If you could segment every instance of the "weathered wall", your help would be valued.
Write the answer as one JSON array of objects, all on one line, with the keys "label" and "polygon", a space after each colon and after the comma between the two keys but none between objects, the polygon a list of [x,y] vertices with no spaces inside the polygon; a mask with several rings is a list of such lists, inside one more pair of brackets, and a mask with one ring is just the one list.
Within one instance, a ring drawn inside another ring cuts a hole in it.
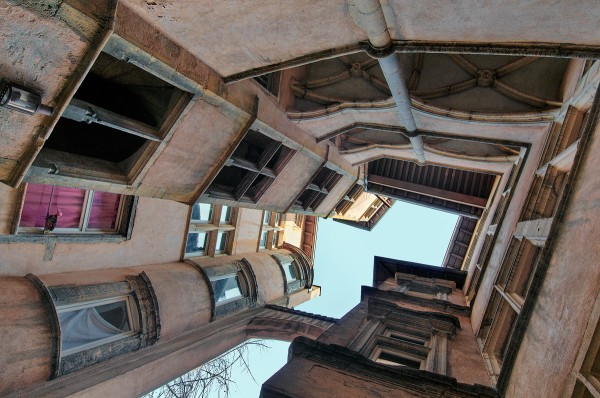
[{"label": "weathered wall", "polygon": [[22,389],[34,383],[42,382],[50,378],[51,368],[51,350],[53,338],[49,323],[48,315],[44,309],[43,300],[39,292],[30,281],[24,278],[8,278],[2,277],[0,281],[0,345],[2,349],[0,356],[0,395],[4,395],[9,392]]},{"label": "weathered wall", "polygon": [[238,211],[240,216],[236,225],[234,246],[232,249],[232,255],[256,252],[258,248],[258,244],[263,220],[263,211],[259,210],[240,208]]},{"label": "weathered wall", "polygon": [[291,254],[285,250],[277,250],[275,251],[263,251],[256,253],[248,253],[232,256],[217,256],[213,258],[205,257],[198,257],[193,259],[197,264],[203,267],[207,267],[223,265],[244,258],[249,262],[256,277],[258,289],[258,304],[271,303],[284,297],[284,284],[283,279],[284,277],[278,264],[270,255],[270,253],[279,252],[283,254]]},{"label": "weathered wall", "polygon": [[557,236],[553,244],[547,272],[543,282],[508,382],[507,396],[533,396],[556,397],[561,390],[567,375],[571,370],[585,332],[589,315],[600,290],[600,248],[596,242],[596,237],[600,236],[600,176],[598,172],[600,161],[600,123],[597,127],[589,143],[566,210],[562,224],[558,228]]},{"label": "weathered wall", "polygon": [[[333,397],[361,398],[374,396],[384,398],[400,398],[421,396],[392,386],[380,384],[349,371],[344,371],[323,365],[304,358],[294,358],[281,369],[265,382],[263,389],[267,386],[273,386],[278,390],[289,394],[294,397],[313,398]],[[260,397],[269,398],[277,395],[266,395],[264,391]]]},{"label": "weathered wall", "polygon": [[[76,79],[83,59],[93,46],[93,41],[97,33],[101,30],[97,20],[87,18],[67,4],[60,5],[58,1],[36,2],[4,2],[0,6],[0,47],[3,51],[0,67],[2,78],[10,82],[22,85],[42,95],[43,103],[56,107],[65,93],[68,80]],[[18,174],[22,166],[31,160],[34,152],[42,143],[48,127],[52,123],[53,117],[41,115],[28,115],[0,107],[0,181],[8,182]],[[28,38],[25,45],[23,39]],[[14,4],[20,3],[24,6]]]},{"label": "weathered wall", "polygon": [[137,275],[145,271],[154,289],[159,306],[161,329],[160,339],[170,339],[186,331],[203,326],[209,323],[211,319],[211,301],[209,289],[199,270],[188,264],[177,262],[164,264],[150,265],[138,267],[111,269],[83,272],[76,272],[42,275],[37,276],[48,286],[53,286],[69,284],[80,285],[88,285],[123,281],[127,275]]},{"label": "weathered wall", "polygon": [[[0,242],[0,275],[10,275],[21,276],[28,273],[41,274],[104,269],[177,261],[180,259],[182,242],[184,238],[188,207],[176,202],[157,199],[139,198],[135,216],[133,232],[130,240],[117,242],[70,243],[59,240],[54,248],[51,261],[45,261],[47,247],[47,243],[17,242]],[[0,201],[3,205],[0,222],[2,229],[6,231],[18,204],[14,203],[15,190],[2,185],[0,189]],[[10,207],[11,201],[14,206]]]}]

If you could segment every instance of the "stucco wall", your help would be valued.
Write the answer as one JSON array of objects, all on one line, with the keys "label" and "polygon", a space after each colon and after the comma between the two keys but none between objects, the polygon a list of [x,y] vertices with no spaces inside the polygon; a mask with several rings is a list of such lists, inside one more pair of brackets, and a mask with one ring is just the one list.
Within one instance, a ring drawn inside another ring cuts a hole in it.
[{"label": "stucco wall", "polygon": [[[47,247],[47,243],[15,242],[0,242],[0,275],[10,275],[21,276],[28,273],[43,274],[125,267],[176,261],[180,259],[186,224],[188,207],[180,203],[157,199],[139,198],[135,216],[133,232],[130,240],[126,241],[101,243],[70,243],[56,242],[51,261],[45,261]],[[0,214],[0,227],[6,232],[8,223],[12,223],[12,216],[17,205],[14,201],[15,190],[1,185],[0,190],[0,203],[6,204]],[[12,203],[13,207],[8,206]]]},{"label": "stucco wall", "polygon": [[38,291],[30,281],[24,278],[8,278],[2,277],[0,281],[0,347],[2,347],[0,357],[0,396],[27,387],[33,383],[45,381],[50,377],[52,337],[47,314],[42,303],[42,299]]},{"label": "stucco wall", "polygon": [[600,125],[598,125],[590,141],[568,205],[554,243],[546,275],[526,329],[524,337],[508,382],[507,396],[525,396],[556,397],[562,389],[567,375],[571,370],[585,332],[589,315],[600,290],[600,247],[597,243],[597,238],[600,234],[600,176],[598,172],[600,161]]}]

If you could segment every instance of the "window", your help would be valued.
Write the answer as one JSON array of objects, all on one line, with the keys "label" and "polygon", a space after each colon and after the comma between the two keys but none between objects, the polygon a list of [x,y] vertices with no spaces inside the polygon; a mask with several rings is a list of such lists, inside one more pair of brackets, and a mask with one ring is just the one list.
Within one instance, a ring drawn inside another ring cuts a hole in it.
[{"label": "window", "polygon": [[197,203],[192,206],[191,222],[203,222],[207,223],[211,221],[213,209],[211,204],[201,203]]},{"label": "window", "polygon": [[210,279],[211,283],[214,293],[215,300],[217,305],[237,299],[243,296],[243,292],[238,274],[229,274],[216,277]]},{"label": "window", "polygon": [[66,356],[123,338],[134,335],[138,329],[137,320],[137,312],[131,302],[132,296],[125,296],[114,298],[57,307],[57,311],[61,329],[61,356]]},{"label": "window", "polygon": [[249,130],[245,137],[235,150],[233,154],[207,190],[207,195],[211,197],[256,203],[262,196],[287,164],[296,151],[256,131]]},{"label": "window", "polygon": [[256,81],[270,93],[278,97],[281,74],[279,71],[270,73],[254,77],[255,82]]},{"label": "window", "polygon": [[[592,310],[592,315],[586,331],[586,335],[592,335],[590,340],[584,339],[584,342],[590,342],[586,349],[585,344],[582,345],[573,369],[571,373],[576,379],[572,398],[581,398],[596,397],[600,396],[600,324],[596,320],[597,318],[596,311]],[[598,308],[598,300],[595,307]]]},{"label": "window", "polygon": [[223,223],[229,223],[231,220],[231,207],[227,206],[222,206],[221,213],[220,222]]},{"label": "window", "polygon": [[373,361],[388,366],[404,366],[445,375],[447,371],[447,364],[448,342],[456,333],[456,329],[461,327],[458,318],[440,313],[415,311],[410,309],[399,307],[377,297],[373,297],[368,306],[369,318],[349,344],[349,348],[356,351]]},{"label": "window", "polygon": [[47,287],[56,310],[58,325],[61,337],[60,352],[56,358],[57,362],[53,364],[54,377],[73,372],[115,356],[140,349],[158,341],[160,333],[160,320],[158,304],[152,285],[144,272],[135,276],[126,276],[124,281],[92,285],[64,285]]},{"label": "window", "polygon": [[287,282],[290,282],[299,279],[298,277],[296,268],[293,263],[288,263],[283,267]]},{"label": "window", "polygon": [[206,251],[207,242],[208,238],[208,233],[204,232],[189,232],[187,238],[186,246],[185,251],[186,255],[193,256],[199,256],[203,255]]},{"label": "window", "polygon": [[518,314],[512,304],[496,289],[493,294],[487,309],[478,337],[485,363],[492,380],[496,382],[501,370],[507,350],[511,341]]},{"label": "window", "polygon": [[90,233],[94,234],[103,233],[117,233],[128,220],[123,220],[125,201],[123,195],[97,191],[89,191],[80,189],[39,184],[27,184],[18,229],[18,233]]},{"label": "window", "polygon": [[261,236],[259,242],[259,249],[265,249],[267,248],[268,232],[269,231],[265,230],[261,232]]},{"label": "window", "polygon": [[342,175],[328,168],[323,166],[318,171],[313,177],[311,181],[307,186],[304,192],[302,192],[293,205],[296,210],[315,211],[331,191],[337,184],[342,177]]},{"label": "window", "polygon": [[348,192],[336,207],[335,210],[338,215],[345,215],[346,213],[353,205],[364,191],[364,187],[359,184],[355,184]]},{"label": "window", "polygon": [[279,213],[265,211],[263,215],[263,223],[260,234],[259,243],[259,250],[264,249],[272,249],[276,248],[281,244],[280,239],[283,235],[285,221],[283,215]]},{"label": "window", "polygon": [[416,369],[420,369],[421,365],[421,361],[415,358],[411,358],[395,352],[387,350],[382,350],[380,349],[376,355],[375,362],[387,365],[396,366],[404,366]]},{"label": "window", "polygon": [[228,206],[222,206],[203,203],[195,203],[191,209],[190,222],[185,247],[184,257],[207,256],[212,256],[220,254],[227,254],[231,247],[231,242],[235,228],[236,209]]},{"label": "window", "polygon": [[57,168],[58,175],[73,175],[92,179],[131,183],[139,174],[174,124],[191,98],[190,94],[183,91],[135,65],[102,52],[98,57],[58,121],[35,162],[38,166],[65,165]]},{"label": "window", "polygon": [[216,249],[216,253],[220,254],[225,252],[227,245],[228,238],[229,234],[228,232],[220,232],[217,234]]},{"label": "window", "polygon": [[285,292],[290,293],[302,289],[306,284],[307,270],[302,268],[298,263],[296,259],[290,255],[274,253],[270,256],[272,256],[279,265],[285,282]]},{"label": "window", "polygon": [[235,313],[248,308],[252,308],[256,305],[257,297],[257,287],[255,277],[249,264],[245,259],[233,261],[229,263],[205,267],[199,265],[192,259],[187,261],[197,267],[204,275],[210,283],[210,287],[213,294],[213,320]]}]

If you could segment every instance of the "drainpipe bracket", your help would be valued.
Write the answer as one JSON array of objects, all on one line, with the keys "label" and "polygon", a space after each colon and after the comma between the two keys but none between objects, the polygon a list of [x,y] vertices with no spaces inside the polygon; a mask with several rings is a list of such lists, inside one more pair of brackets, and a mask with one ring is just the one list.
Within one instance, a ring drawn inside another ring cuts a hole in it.
[{"label": "drainpipe bracket", "polygon": [[395,51],[394,47],[392,43],[384,47],[376,47],[372,46],[370,42],[366,41],[367,42],[361,42],[360,44],[362,47],[371,58],[378,59],[385,58],[394,53]]},{"label": "drainpipe bracket", "polygon": [[420,136],[421,134],[418,130],[412,131],[404,130],[403,129],[402,134],[409,138],[416,137]]}]

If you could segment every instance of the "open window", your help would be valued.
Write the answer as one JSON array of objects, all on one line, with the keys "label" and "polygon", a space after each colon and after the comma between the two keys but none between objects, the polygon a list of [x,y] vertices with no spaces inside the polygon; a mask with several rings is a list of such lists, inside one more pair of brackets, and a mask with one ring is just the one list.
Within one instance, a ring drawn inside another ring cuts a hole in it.
[{"label": "open window", "polygon": [[249,130],[230,158],[209,187],[207,193],[210,197],[257,203],[262,196],[287,164],[296,151],[254,130]]},{"label": "open window", "polygon": [[333,170],[323,166],[319,170],[313,177],[311,181],[296,200],[292,207],[297,210],[311,211],[315,211],[331,191],[335,187],[342,177],[342,175]]},{"label": "open window", "polygon": [[72,188],[28,183],[25,188],[23,203],[18,218],[18,234],[117,234],[126,235],[131,219],[134,202],[133,197],[110,193]]},{"label": "open window", "polygon": [[154,75],[130,63],[117,59],[102,51],[54,128],[35,162],[39,167],[51,167],[60,175],[69,175],[97,180],[125,183],[132,183],[150,158],[159,147],[191,98],[191,94],[185,92]]}]

